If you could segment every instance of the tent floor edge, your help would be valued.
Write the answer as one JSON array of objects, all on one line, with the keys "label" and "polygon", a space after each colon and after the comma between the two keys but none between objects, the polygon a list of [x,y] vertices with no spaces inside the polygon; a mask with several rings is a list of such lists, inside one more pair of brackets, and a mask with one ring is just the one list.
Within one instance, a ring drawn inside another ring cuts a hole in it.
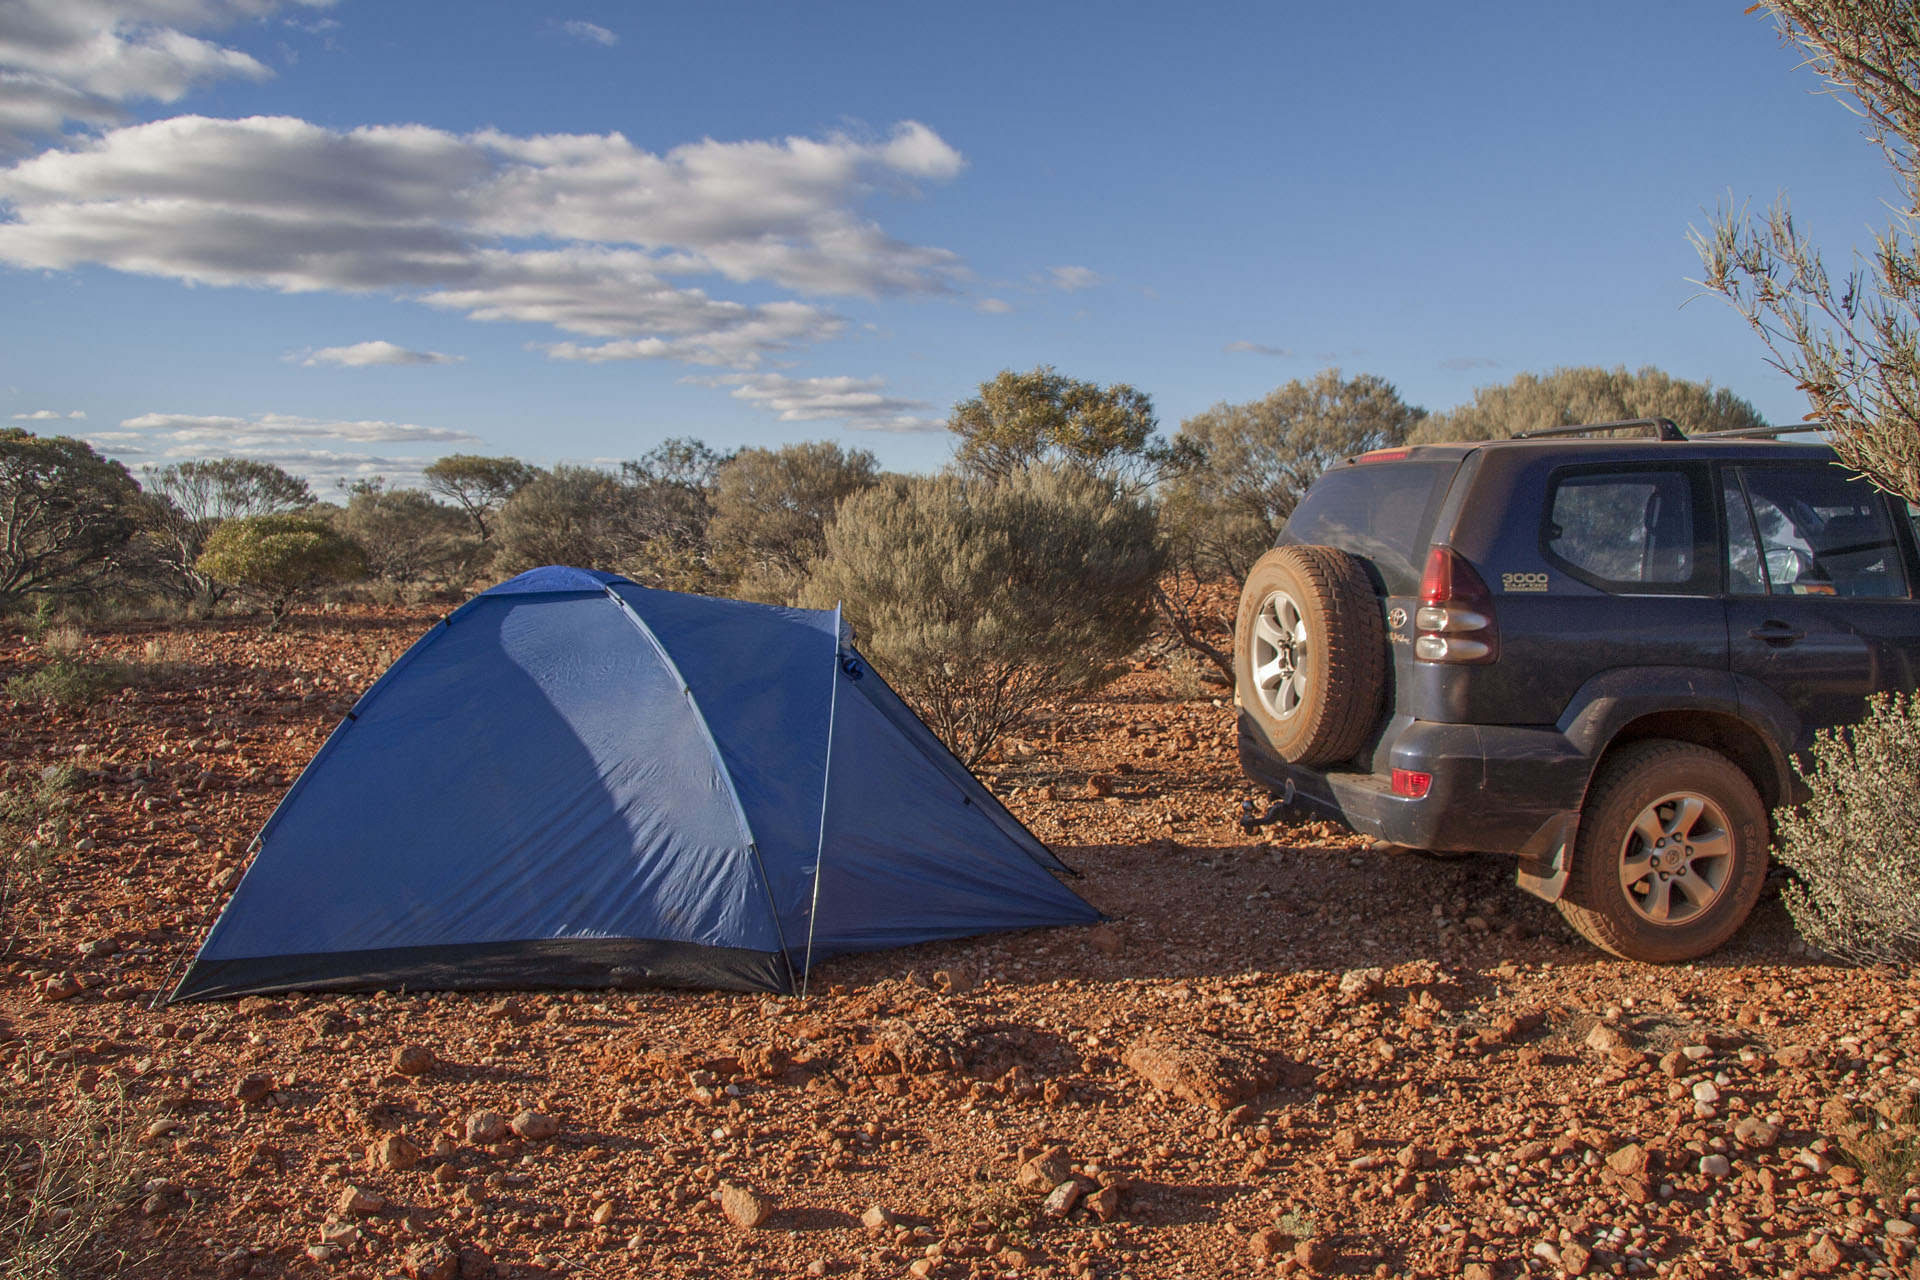
[{"label": "tent floor edge", "polygon": [[793,989],[784,957],[778,952],[645,939],[566,938],[410,947],[224,959],[197,958],[168,1000],[192,1001],[295,992],[405,990],[414,991],[695,988],[791,994]]}]

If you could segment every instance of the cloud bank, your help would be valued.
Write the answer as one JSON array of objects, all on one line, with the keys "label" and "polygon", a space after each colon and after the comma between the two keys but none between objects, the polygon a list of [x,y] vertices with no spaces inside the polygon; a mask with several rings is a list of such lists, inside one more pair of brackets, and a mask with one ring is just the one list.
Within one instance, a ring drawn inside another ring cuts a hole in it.
[{"label": "cloud bank", "polygon": [[183,116],[107,131],[68,150],[48,151],[0,171],[0,196],[13,215],[0,225],[0,261],[33,269],[66,270],[85,264],[199,284],[399,295],[482,320],[546,324],[578,337],[550,348],[558,359],[664,358],[750,369],[768,354],[836,335],[845,322],[812,302],[727,302],[675,279],[695,275],[766,284],[803,294],[869,297],[950,292],[962,268],[951,252],[897,241],[857,209],[877,193],[955,176],[963,158],[926,126],[904,121],[884,138],[827,137],[740,142],[704,140],[655,155],[614,134],[517,137],[491,131],[462,135],[411,124],[335,130],[294,118]]},{"label": "cloud bank", "polygon": [[757,373],[711,376],[687,380],[700,385],[731,387],[730,395],[776,414],[781,422],[838,420],[857,430],[904,432],[941,430],[945,422],[920,415],[930,407],[926,402],[885,395],[883,378],[862,379],[843,376],[798,378],[777,374]]},{"label": "cloud bank", "polygon": [[[34,139],[53,135],[68,122],[103,126],[123,119],[125,103],[140,100],[174,103],[197,83],[230,77],[264,80],[273,73],[249,54],[188,34],[192,30],[223,28],[243,20],[268,16],[282,7],[280,0],[8,0],[0,13],[0,157],[30,151]],[[295,0],[304,7],[326,7],[332,0]]]}]

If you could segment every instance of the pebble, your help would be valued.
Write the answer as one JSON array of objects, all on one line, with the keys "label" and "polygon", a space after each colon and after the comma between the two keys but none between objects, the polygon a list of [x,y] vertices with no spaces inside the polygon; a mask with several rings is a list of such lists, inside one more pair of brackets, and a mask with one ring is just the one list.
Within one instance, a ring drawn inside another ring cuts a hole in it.
[{"label": "pebble", "polygon": [[1637,1178],[1645,1173],[1648,1161],[1647,1151],[1639,1144],[1631,1142],[1606,1156],[1606,1164],[1618,1175],[1629,1178]]},{"label": "pebble", "polygon": [[1739,1121],[1734,1127],[1734,1136],[1742,1145],[1755,1148],[1771,1148],[1777,1142],[1780,1130],[1778,1125],[1754,1116],[1748,1116]]},{"label": "pebble", "polygon": [[719,1203],[722,1211],[730,1222],[744,1229],[755,1229],[765,1223],[773,1213],[773,1204],[771,1200],[748,1189],[727,1183],[719,1191]]},{"label": "pebble", "polygon": [[399,1074],[411,1077],[424,1075],[432,1071],[437,1064],[437,1057],[431,1049],[418,1045],[396,1046],[393,1051],[390,1064],[393,1071]]},{"label": "pebble", "polygon": [[559,1123],[554,1118],[534,1110],[528,1109],[519,1112],[511,1119],[510,1126],[512,1131],[524,1139],[531,1141],[541,1141],[552,1137],[559,1132]]},{"label": "pebble", "polygon": [[255,1103],[267,1097],[274,1089],[274,1082],[270,1076],[260,1073],[253,1073],[239,1078],[233,1087],[231,1096],[246,1104]]},{"label": "pebble", "polygon": [[389,1171],[403,1171],[411,1168],[420,1162],[424,1154],[418,1146],[401,1134],[389,1134],[381,1137],[368,1147],[366,1157],[370,1168]]},{"label": "pebble", "polygon": [[876,1204],[869,1207],[862,1215],[861,1220],[864,1227],[871,1231],[880,1231],[897,1225],[899,1221],[898,1216],[883,1206]]},{"label": "pebble", "polygon": [[470,1114],[465,1127],[466,1138],[469,1143],[479,1145],[491,1145],[503,1141],[512,1131],[507,1117],[495,1111],[483,1110]]},{"label": "pebble", "polygon": [[1585,1039],[1585,1043],[1588,1048],[1601,1055],[1609,1055],[1616,1049],[1627,1047],[1627,1040],[1620,1030],[1604,1022],[1597,1022],[1591,1029]]},{"label": "pebble", "polygon": [[336,1212],[347,1216],[362,1217],[376,1213],[386,1205],[385,1198],[377,1193],[357,1185],[350,1184],[342,1190],[335,1204]]},{"label": "pebble", "polygon": [[1085,1190],[1085,1185],[1076,1179],[1069,1178],[1055,1186],[1045,1199],[1042,1206],[1043,1216],[1054,1218],[1064,1218],[1070,1214]]},{"label": "pebble", "polygon": [[1702,1158],[1699,1163],[1699,1172],[1706,1176],[1719,1178],[1727,1176],[1731,1171],[1731,1161],[1724,1155],[1714,1154]]}]

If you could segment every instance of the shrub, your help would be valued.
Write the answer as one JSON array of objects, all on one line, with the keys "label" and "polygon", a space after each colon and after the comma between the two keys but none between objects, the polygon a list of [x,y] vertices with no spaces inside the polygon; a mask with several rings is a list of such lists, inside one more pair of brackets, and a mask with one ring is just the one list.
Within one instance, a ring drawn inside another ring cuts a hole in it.
[{"label": "shrub", "polygon": [[110,1261],[97,1253],[97,1244],[110,1216],[132,1196],[138,1164],[138,1130],[123,1095],[79,1097],[58,1113],[13,1111],[0,1116],[0,1161],[9,1172],[0,1203],[0,1275],[27,1280],[58,1280],[85,1263],[90,1271]]},{"label": "shrub", "polygon": [[1896,1202],[1920,1185],[1920,1100],[1909,1094],[1902,1094],[1862,1108],[1843,1103],[1849,1116],[1838,1125],[1836,1136],[1849,1162],[1861,1171],[1869,1185],[1882,1196]]},{"label": "shrub", "polygon": [[1071,466],[1018,471],[1002,484],[955,476],[899,478],[845,500],[828,532],[826,557],[816,563],[802,594],[802,603],[823,608],[841,602],[861,637],[862,649],[954,752],[970,766],[1047,700],[1089,690],[1117,673],[1117,664],[1147,638],[1153,619],[1152,587],[1164,561],[1151,510],[1110,483]]},{"label": "shrub", "polygon": [[53,706],[65,710],[90,704],[106,694],[124,687],[128,681],[126,671],[117,664],[83,662],[71,657],[57,657],[32,673],[11,678],[6,685],[6,694],[20,702]]},{"label": "shrub", "polygon": [[832,442],[798,442],[774,450],[750,448],[739,451],[719,468],[709,532],[716,559],[734,569],[733,595],[776,604],[790,604],[805,581],[807,566],[823,552],[826,527],[842,500],[877,483],[877,460],[866,450],[846,451]]},{"label": "shrub", "polygon": [[67,810],[71,807],[75,773],[70,765],[50,765],[27,775],[26,779],[0,790],[0,909],[41,881],[55,854],[68,843],[71,833]]},{"label": "shrub", "polygon": [[1803,937],[1812,945],[1858,963],[1898,962],[1920,957],[1920,795],[1912,784],[1920,765],[1920,704],[1911,696],[1878,695],[1869,701],[1867,718],[1851,728],[1820,732],[1812,751],[1813,763],[1801,771],[1813,794],[1804,806],[1780,812],[1777,822],[1779,860],[1798,875],[1783,896]]},{"label": "shrub", "polygon": [[211,534],[197,563],[198,570],[221,582],[232,584],[261,600],[269,608],[270,628],[277,627],[300,594],[326,584],[364,578],[368,564],[363,549],[319,519],[302,515],[276,514],[228,519]]}]

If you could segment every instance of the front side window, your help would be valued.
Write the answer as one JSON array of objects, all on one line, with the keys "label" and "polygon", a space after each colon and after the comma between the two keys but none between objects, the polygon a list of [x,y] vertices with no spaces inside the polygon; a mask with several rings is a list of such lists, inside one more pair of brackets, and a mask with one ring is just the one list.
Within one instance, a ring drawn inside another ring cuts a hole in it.
[{"label": "front side window", "polygon": [[[1885,502],[1868,481],[1829,464],[1746,467],[1727,472],[1724,485],[1729,521],[1729,589],[1735,592],[1863,597],[1905,597],[1909,590]],[[1756,550],[1742,553],[1738,528],[1744,522]],[[1758,563],[1747,563],[1747,553]]]},{"label": "front side window", "polygon": [[1554,481],[1544,541],[1548,555],[1593,585],[1619,590],[1676,588],[1692,582],[1696,569],[1696,526],[1692,484],[1687,474],[1677,469],[1565,474]]}]

